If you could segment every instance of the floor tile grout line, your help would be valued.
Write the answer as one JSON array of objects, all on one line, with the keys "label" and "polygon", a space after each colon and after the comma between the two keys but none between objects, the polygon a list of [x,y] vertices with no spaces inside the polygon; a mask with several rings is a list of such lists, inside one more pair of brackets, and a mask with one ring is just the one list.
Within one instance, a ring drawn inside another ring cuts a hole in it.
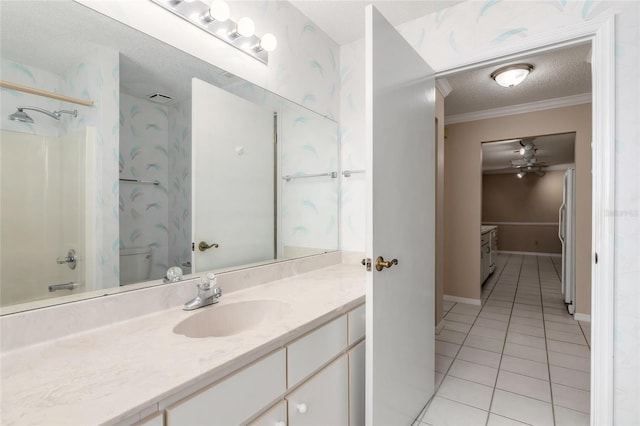
[{"label": "floor tile grout line", "polygon": [[[514,301],[512,304],[511,311],[507,320],[507,331],[504,338],[502,350],[500,354],[500,360],[498,364],[496,376],[489,406],[489,414],[492,408],[496,390],[498,378],[500,373],[500,369],[504,355],[504,352],[507,340],[508,332],[515,303],[515,300],[522,271],[522,266],[524,262],[524,257],[520,255],[520,266],[518,274],[518,278],[515,286]],[[488,415],[486,425],[484,426],[488,426],[489,417]],[[511,262],[511,257],[507,260]]]},{"label": "floor tile grout line", "polygon": [[[468,337],[480,314],[482,312],[483,306],[481,305],[480,309],[476,315],[472,324],[470,328],[455,354],[452,361],[444,375],[442,382],[435,388],[433,396],[429,400],[425,406],[423,410],[424,414],[422,416],[422,420],[428,410],[433,400],[436,396],[442,384],[446,378],[453,365],[458,358],[457,358]],[[504,270],[512,255],[509,255],[509,257],[502,268],[494,286],[487,297],[487,300],[492,293],[500,279]],[[488,423],[489,411],[486,418],[485,425]],[[454,305],[449,311],[449,312],[453,309]],[[494,392],[495,390],[495,383],[494,385]],[[496,379],[497,381],[497,374]]]},{"label": "floor tile grout line", "polygon": [[[449,365],[446,371],[443,375],[442,381],[436,386],[434,386],[434,390],[433,394],[426,403],[422,410],[418,416],[414,421],[415,422],[421,423],[437,393],[449,372],[459,352],[462,347],[461,343],[460,346],[456,352],[456,354],[452,357],[452,361]],[[446,315],[459,303],[455,302],[443,317],[442,321],[445,320]],[[434,351],[435,349],[435,341],[438,340],[434,338]],[[434,359],[436,355],[440,355],[434,353]],[[436,373],[434,369],[434,377]],[[443,341],[447,343],[452,343],[450,342]],[[439,356],[444,356],[443,354]]]},{"label": "floor tile grout line", "polygon": [[580,321],[578,321],[578,325],[587,344],[587,348],[588,347],[590,351],[591,349],[590,341],[591,340],[587,339],[586,334],[582,325]]},{"label": "floor tile grout line", "polygon": [[[551,374],[551,368],[549,360],[546,325],[544,320],[545,316],[544,306],[542,307],[543,323],[544,327],[543,327],[545,339],[545,353],[547,361],[547,368],[549,380],[549,387],[551,403],[552,417],[553,425],[555,426],[556,424],[555,407],[553,395],[553,390]],[[539,257],[536,257],[536,260],[538,272],[538,279],[541,290],[542,289],[539,277],[540,275],[540,262]]]}]

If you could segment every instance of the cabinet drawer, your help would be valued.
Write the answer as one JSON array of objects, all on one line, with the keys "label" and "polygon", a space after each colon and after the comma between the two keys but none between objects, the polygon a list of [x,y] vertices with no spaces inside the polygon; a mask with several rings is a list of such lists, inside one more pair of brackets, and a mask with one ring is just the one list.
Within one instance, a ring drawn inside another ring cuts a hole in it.
[{"label": "cabinet drawer", "polygon": [[164,426],[164,415],[162,414],[156,414],[152,416],[142,420],[140,423],[136,423],[136,426]]},{"label": "cabinet drawer", "polygon": [[293,392],[287,396],[288,404],[288,414],[289,426],[312,425],[348,425],[349,420],[348,407],[348,367],[347,356],[343,355]]},{"label": "cabinet drawer", "polygon": [[342,351],[347,346],[347,327],[346,314],[299,339],[287,346],[287,375],[288,387],[292,387],[311,374],[320,367]]},{"label": "cabinet drawer", "polygon": [[286,366],[285,350],[282,349],[249,366],[185,401],[179,403],[167,409],[167,426],[180,425],[223,425],[240,424],[261,410],[284,393],[286,389],[286,382],[285,378]]},{"label": "cabinet drawer", "polygon": [[253,421],[248,424],[248,426],[287,426],[287,405],[286,401],[281,401],[262,415]]},{"label": "cabinet drawer", "polygon": [[350,345],[354,343],[360,339],[365,336],[365,317],[366,319],[365,305],[364,304],[359,307],[353,310],[348,313],[348,344]]}]

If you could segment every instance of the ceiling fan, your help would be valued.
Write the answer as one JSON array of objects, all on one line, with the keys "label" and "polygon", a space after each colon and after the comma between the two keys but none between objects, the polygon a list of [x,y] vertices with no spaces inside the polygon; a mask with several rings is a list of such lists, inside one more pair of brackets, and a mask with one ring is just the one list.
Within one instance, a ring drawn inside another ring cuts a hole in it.
[{"label": "ceiling fan", "polygon": [[549,167],[547,163],[539,161],[535,156],[537,149],[533,141],[533,139],[519,141],[521,148],[514,152],[522,155],[522,159],[511,160],[511,167],[518,169],[517,177],[520,178],[524,177],[528,173],[534,173],[541,177],[545,175],[543,168]]}]

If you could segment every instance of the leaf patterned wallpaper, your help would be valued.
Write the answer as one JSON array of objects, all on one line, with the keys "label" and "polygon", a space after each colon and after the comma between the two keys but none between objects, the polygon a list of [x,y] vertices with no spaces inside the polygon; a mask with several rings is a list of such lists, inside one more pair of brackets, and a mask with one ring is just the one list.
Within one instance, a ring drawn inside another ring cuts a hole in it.
[{"label": "leaf patterned wallpaper", "polygon": [[[89,56],[71,66],[61,75],[24,64],[2,59],[2,78],[12,82],[70,96],[94,101],[96,107],[86,107],[62,102],[47,98],[2,88],[0,102],[1,113],[0,124],[3,129],[48,136],[64,136],[82,131],[88,127],[94,127],[96,131],[91,168],[95,171],[92,177],[95,187],[93,207],[95,212],[91,226],[96,250],[89,254],[94,267],[94,278],[87,285],[87,290],[117,286],[119,281],[118,195],[118,151],[119,129],[118,123],[119,83],[119,52],[104,48],[98,48]],[[8,120],[7,116],[13,113],[18,105],[36,106],[50,110],[78,109],[78,116],[74,118],[65,116],[58,122],[38,113],[33,112],[34,123],[21,123]]]},{"label": "leaf patterned wallpaper", "polygon": [[191,193],[192,180],[191,171],[191,100],[188,99],[168,105],[169,121],[169,138],[168,142],[169,158],[168,184],[169,198],[168,224],[169,230],[169,246],[168,261],[170,266],[180,266],[185,274],[191,273],[190,267],[184,264],[191,261],[191,208],[192,204]]},{"label": "leaf patterned wallpaper", "polygon": [[[640,154],[640,129],[637,124],[640,107],[640,80],[637,75],[640,62],[640,3],[636,1],[553,0],[530,2],[502,0],[468,1],[401,25],[399,30],[436,71],[445,69],[466,61],[484,51],[501,46],[516,46],[522,41],[560,31],[566,27],[616,14],[616,172],[616,208],[611,214],[616,217],[615,246],[616,304],[615,325],[615,424],[640,424],[640,406],[636,403],[640,398],[640,358],[638,354],[640,347],[640,288],[637,278],[640,274],[640,171],[636,164]],[[340,95],[343,164],[362,164],[364,160],[364,112],[360,106],[364,104],[364,79],[363,42],[359,41],[349,45],[341,46],[340,65],[341,86]],[[364,249],[366,233],[352,224],[364,221],[364,197],[353,193],[345,178],[342,196],[343,249]]]},{"label": "leaf patterned wallpaper", "polygon": [[[338,250],[338,214],[339,178],[319,177],[285,180],[279,180],[281,185],[280,250],[284,247],[307,248],[329,250]],[[281,136],[281,176],[287,176],[339,172],[338,161],[339,150],[338,143],[338,124],[332,121],[294,105],[285,105],[281,112],[280,128]]]},{"label": "leaf patterned wallpaper", "polygon": [[149,101],[120,93],[120,137],[119,168],[120,178],[134,179],[146,181],[158,181],[160,185],[120,181],[119,204],[120,224],[120,248],[139,247],[150,247],[152,251],[152,261],[149,279],[158,279],[164,276],[169,264],[168,260],[169,244],[168,209],[169,200],[168,189],[169,165],[168,147],[169,139],[169,115],[167,106],[155,104]]}]

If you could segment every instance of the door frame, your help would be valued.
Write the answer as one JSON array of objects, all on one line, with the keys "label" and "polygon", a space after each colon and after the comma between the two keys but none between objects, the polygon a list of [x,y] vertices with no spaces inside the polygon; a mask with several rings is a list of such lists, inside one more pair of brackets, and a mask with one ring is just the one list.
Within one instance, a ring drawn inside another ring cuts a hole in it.
[{"label": "door frame", "polygon": [[452,74],[488,66],[534,53],[543,53],[584,42],[591,42],[592,50],[592,239],[591,294],[592,343],[591,348],[591,425],[613,424],[614,418],[613,396],[614,374],[613,354],[615,285],[614,269],[615,253],[614,247],[615,201],[615,78],[615,12],[596,19],[567,27],[560,31],[529,38],[516,46],[487,49],[468,59],[448,64],[441,70],[436,70],[436,79]]}]

